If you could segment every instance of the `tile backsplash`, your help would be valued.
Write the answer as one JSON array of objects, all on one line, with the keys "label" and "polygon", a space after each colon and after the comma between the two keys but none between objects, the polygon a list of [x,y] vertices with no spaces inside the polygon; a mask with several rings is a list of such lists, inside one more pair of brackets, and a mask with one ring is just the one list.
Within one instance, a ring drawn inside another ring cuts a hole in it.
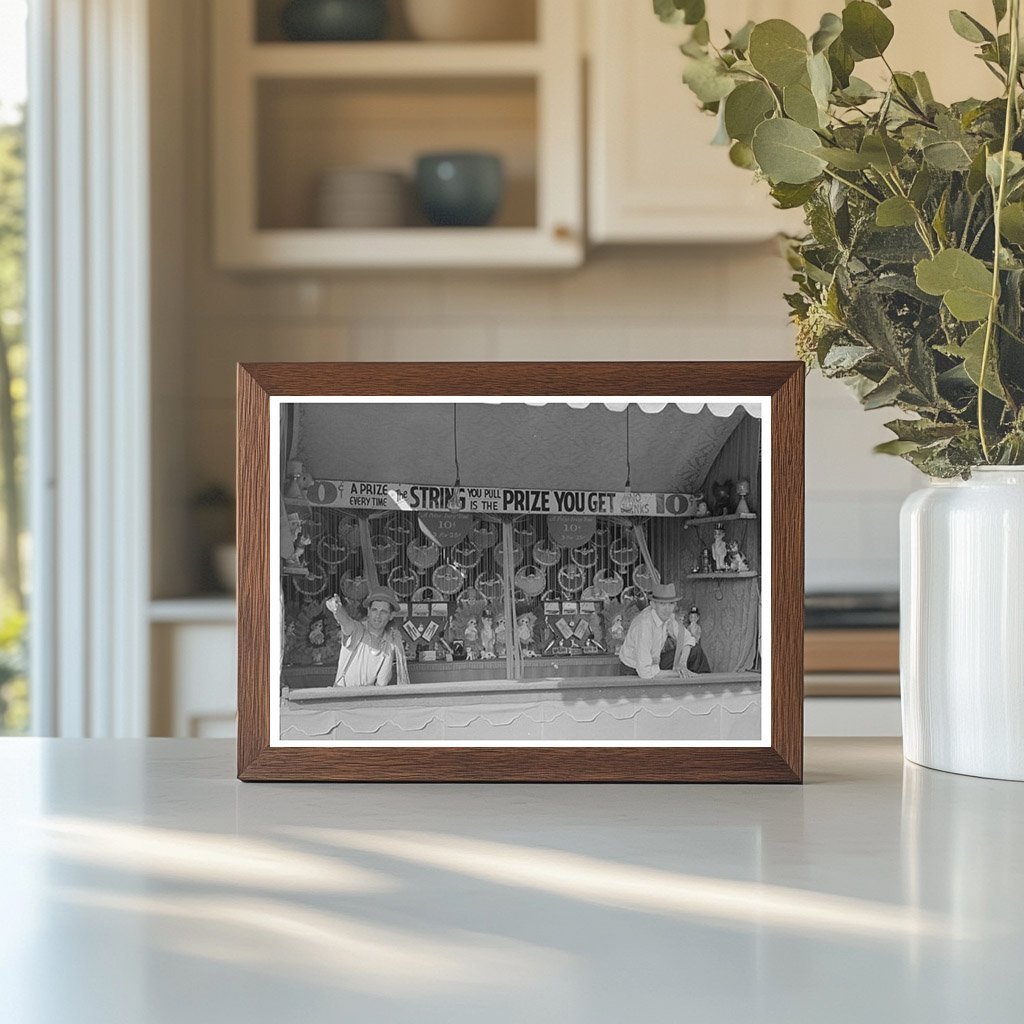
[{"label": "tile backsplash", "polygon": [[[241,360],[449,360],[792,359],[792,331],[781,296],[787,285],[787,268],[770,244],[758,247],[646,248],[594,253],[585,267],[571,272],[454,272],[362,273],[340,276],[248,278],[215,273],[201,258],[190,262],[185,287],[187,351],[191,371],[186,378],[186,458],[196,486],[233,475],[234,363]],[[898,460],[872,454],[871,446],[884,438],[885,411],[867,415],[840,384],[808,377],[807,426],[807,580],[809,590],[893,588],[897,583],[898,508],[906,494],[917,485],[915,470]]]}]

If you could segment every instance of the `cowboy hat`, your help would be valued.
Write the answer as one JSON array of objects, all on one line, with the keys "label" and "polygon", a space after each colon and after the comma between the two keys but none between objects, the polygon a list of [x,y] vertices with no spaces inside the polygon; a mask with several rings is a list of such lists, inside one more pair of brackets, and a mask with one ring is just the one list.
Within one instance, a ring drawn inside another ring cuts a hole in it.
[{"label": "cowboy hat", "polygon": [[649,598],[653,601],[669,601],[675,603],[681,600],[674,583],[656,583],[651,590]]},{"label": "cowboy hat", "polygon": [[401,611],[401,605],[394,591],[388,588],[379,587],[370,591],[364,599],[362,603],[365,608],[369,609],[374,601],[387,601],[395,613]]}]

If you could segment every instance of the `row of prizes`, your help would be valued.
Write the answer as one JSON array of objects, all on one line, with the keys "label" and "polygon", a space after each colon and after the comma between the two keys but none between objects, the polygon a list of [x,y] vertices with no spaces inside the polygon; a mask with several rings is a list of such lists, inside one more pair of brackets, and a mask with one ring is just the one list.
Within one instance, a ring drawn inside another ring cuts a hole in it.
[{"label": "row of prizes", "polygon": [[289,544],[283,544],[284,563],[282,569],[285,574],[308,576],[308,568],[305,562],[306,550],[312,542],[306,525],[298,512],[290,512],[287,516],[287,540],[290,544],[290,553],[288,553]]},{"label": "row of prizes", "polygon": [[714,571],[721,572],[744,572],[749,571],[749,564],[745,555],[740,551],[738,542],[725,542],[725,529],[720,525],[715,528],[713,542],[711,548],[711,555]]},{"label": "row of prizes", "polygon": [[[496,612],[489,606],[474,602],[462,607],[452,618],[449,633],[453,644],[458,643],[462,645],[469,660],[491,660],[505,657],[508,640],[504,612]],[[528,616],[520,616],[518,622],[520,642],[526,655],[532,656],[532,626]]]},{"label": "row of prizes", "polygon": [[620,602],[609,602],[604,609],[605,635],[605,647],[611,653],[618,655],[625,639],[628,627],[626,620],[626,610]]},{"label": "row of prizes", "polygon": [[[751,511],[747,499],[751,491],[749,479],[741,479],[735,482],[727,480],[722,483],[714,482],[711,488],[711,510],[713,515],[722,516],[734,514],[739,515],[750,515]],[[700,502],[698,508],[697,515],[707,515],[708,511],[706,502]],[[703,512],[699,509],[703,505]]]}]

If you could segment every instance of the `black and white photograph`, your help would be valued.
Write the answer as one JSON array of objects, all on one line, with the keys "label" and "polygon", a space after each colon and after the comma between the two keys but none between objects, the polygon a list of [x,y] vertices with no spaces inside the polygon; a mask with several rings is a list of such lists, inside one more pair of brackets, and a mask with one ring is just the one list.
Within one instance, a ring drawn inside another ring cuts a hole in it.
[{"label": "black and white photograph", "polygon": [[758,397],[580,399],[368,398],[272,398],[270,435],[280,440],[271,460],[271,745],[764,746],[770,732],[770,479],[764,448],[770,402]]}]

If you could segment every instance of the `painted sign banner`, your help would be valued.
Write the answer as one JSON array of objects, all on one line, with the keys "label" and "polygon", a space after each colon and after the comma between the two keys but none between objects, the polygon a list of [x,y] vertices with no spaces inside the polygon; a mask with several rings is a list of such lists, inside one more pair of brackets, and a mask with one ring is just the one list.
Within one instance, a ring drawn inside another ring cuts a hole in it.
[{"label": "painted sign banner", "polygon": [[306,490],[306,496],[311,505],[368,511],[399,510],[421,512],[441,512],[458,511],[466,513],[501,514],[537,513],[564,516],[592,516],[597,515],[682,517],[695,514],[697,498],[691,494],[483,487],[354,481],[315,480]]}]

